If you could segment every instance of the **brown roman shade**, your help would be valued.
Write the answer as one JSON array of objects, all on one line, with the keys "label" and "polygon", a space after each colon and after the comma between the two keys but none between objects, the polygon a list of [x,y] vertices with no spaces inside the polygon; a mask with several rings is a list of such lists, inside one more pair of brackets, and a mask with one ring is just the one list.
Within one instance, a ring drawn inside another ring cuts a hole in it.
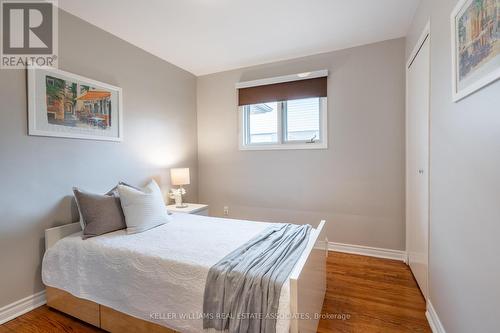
[{"label": "brown roman shade", "polygon": [[307,79],[287,82],[272,84],[243,88],[239,88],[239,99],[238,104],[239,106],[277,101],[283,101],[297,99],[317,97],[327,97],[327,77],[319,77],[317,78]]}]

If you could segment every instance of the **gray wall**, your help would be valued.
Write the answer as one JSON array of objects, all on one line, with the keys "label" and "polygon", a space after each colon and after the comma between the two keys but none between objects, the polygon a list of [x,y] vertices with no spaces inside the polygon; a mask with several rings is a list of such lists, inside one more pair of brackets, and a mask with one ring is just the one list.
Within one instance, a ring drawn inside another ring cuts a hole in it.
[{"label": "gray wall", "polygon": [[152,177],[156,177],[168,186],[168,167],[173,166],[186,166],[192,168],[192,184],[188,189],[188,200],[197,200],[196,81],[194,76],[143,51],[63,11],[60,15],[59,52],[61,69],[122,87],[123,91],[125,141],[121,143],[27,136],[26,72],[22,70],[0,70],[0,182],[2,190],[0,197],[0,307],[42,290],[40,271],[41,258],[43,254],[43,232],[45,228],[77,220],[77,212],[71,198],[71,187],[75,185],[93,191],[106,191],[121,180],[140,185]]},{"label": "gray wall", "polygon": [[[404,249],[404,73],[405,43],[403,38],[340,51],[204,76],[198,78],[198,123],[199,195],[200,201],[210,204],[211,215],[222,216],[225,204],[230,208],[230,217],[260,220],[318,224],[320,219],[327,219],[329,240],[339,242],[394,249]],[[329,149],[325,150],[246,151],[238,151],[238,126],[236,82],[310,71],[320,69],[329,69],[328,94]]]},{"label": "gray wall", "polygon": [[429,275],[430,299],[447,332],[451,333],[486,332],[498,332],[500,325],[500,261],[498,257],[500,250],[500,86],[498,81],[457,103],[451,101],[451,45],[450,14],[457,0],[422,0],[410,30],[407,41],[408,56],[430,16],[431,20],[431,169],[430,206],[430,270]]}]

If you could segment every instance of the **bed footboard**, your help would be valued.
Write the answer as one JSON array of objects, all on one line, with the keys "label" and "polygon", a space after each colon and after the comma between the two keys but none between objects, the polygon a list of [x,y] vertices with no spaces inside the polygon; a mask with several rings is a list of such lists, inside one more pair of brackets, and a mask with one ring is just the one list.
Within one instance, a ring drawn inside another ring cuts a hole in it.
[{"label": "bed footboard", "polygon": [[292,314],[290,332],[293,333],[302,333],[317,332],[317,330],[326,290],[326,262],[328,251],[325,226],[326,222],[322,220],[315,232],[310,236],[315,238],[305,250],[307,254],[296,266],[290,277],[290,309]]}]

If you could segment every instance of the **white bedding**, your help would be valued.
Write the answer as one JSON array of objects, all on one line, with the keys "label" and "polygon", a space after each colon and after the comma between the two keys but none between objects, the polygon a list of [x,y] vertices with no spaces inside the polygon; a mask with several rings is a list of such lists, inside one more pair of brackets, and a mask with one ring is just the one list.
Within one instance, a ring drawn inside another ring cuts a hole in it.
[{"label": "white bedding", "polygon": [[[269,223],[216,218],[185,214],[173,214],[171,222],[139,234],[127,234],[123,230],[84,240],[81,239],[81,232],[64,238],[57,243],[45,253],[42,268],[42,279],[46,285],[67,291],[77,297],[89,300],[112,308],[118,311],[174,329],[181,332],[193,333],[204,332],[202,325],[203,296],[206,278],[210,267],[232,251],[252,238],[269,226]],[[289,282],[282,286],[280,297],[277,333],[288,333],[290,324],[287,318],[290,311]]]}]

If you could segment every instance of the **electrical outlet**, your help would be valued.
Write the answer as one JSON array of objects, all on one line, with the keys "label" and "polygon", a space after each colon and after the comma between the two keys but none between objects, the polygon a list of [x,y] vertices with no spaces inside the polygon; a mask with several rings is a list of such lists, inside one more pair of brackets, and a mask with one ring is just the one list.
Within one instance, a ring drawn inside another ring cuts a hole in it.
[{"label": "electrical outlet", "polygon": [[224,206],[223,208],[224,212],[224,216],[228,216],[229,214],[229,208],[228,206]]}]

